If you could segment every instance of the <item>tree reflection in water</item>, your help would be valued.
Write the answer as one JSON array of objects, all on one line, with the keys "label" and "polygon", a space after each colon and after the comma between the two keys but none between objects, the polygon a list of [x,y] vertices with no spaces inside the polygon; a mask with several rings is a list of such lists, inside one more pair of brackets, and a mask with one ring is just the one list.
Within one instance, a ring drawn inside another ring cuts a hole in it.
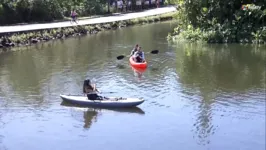
[{"label": "tree reflection in water", "polygon": [[[176,71],[178,75],[178,79],[185,89],[186,93],[185,94],[189,97],[197,96],[197,101],[191,101],[193,105],[198,106],[195,111],[197,111],[194,125],[195,129],[194,129],[198,136],[199,144],[204,145],[210,143],[210,136],[215,133],[215,131],[220,125],[213,125],[213,119],[214,113],[221,110],[214,105],[226,104],[227,106],[224,111],[231,111],[231,106],[240,107],[243,105],[253,105],[254,101],[261,99],[258,89],[265,87],[265,69],[266,51],[261,47],[254,47],[250,45],[235,45],[233,44],[229,46],[223,45],[216,45],[187,44],[181,43],[176,48]],[[248,94],[258,95],[258,97],[248,99],[246,98]],[[235,114],[239,116],[244,114]],[[223,115],[224,112],[219,112]]]}]

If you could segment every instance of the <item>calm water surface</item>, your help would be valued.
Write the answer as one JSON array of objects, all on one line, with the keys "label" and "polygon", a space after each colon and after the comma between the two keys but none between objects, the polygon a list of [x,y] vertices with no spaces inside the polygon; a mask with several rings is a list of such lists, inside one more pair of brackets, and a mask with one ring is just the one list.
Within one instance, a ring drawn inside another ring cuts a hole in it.
[{"label": "calm water surface", "polygon": [[[172,22],[161,23],[127,28],[114,31],[108,31],[97,34],[41,44],[19,51],[0,54],[0,150],[45,150],[52,149],[61,150],[84,149],[115,150],[119,149],[132,150],[178,150],[265,150],[265,79],[266,47],[260,46],[240,45],[236,44],[226,45],[206,45],[183,43],[168,43],[165,37],[176,25]],[[86,77],[92,79],[106,96],[142,97],[147,100],[136,109],[117,109],[113,110],[76,107],[63,103],[58,94],[81,94],[83,81]],[[150,67],[143,73],[138,73],[129,66],[128,59],[117,61],[116,56],[128,53],[136,43],[140,44],[146,52],[155,49],[160,49],[159,55],[145,55]],[[111,95],[107,92],[116,92]]]}]

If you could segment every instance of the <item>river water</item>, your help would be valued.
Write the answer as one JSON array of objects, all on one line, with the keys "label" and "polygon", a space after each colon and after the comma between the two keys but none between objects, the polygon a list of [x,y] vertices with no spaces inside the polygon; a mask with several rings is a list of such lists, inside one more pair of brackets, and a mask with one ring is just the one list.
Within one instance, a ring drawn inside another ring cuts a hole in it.
[{"label": "river water", "polygon": [[[52,149],[61,150],[84,149],[115,150],[119,149],[132,150],[144,150],[148,149],[157,150],[226,150],[265,150],[265,74],[266,50],[265,46],[257,46],[234,44],[222,45],[216,44],[210,45],[183,43],[167,43],[166,38],[167,34],[173,30],[175,22],[169,22],[130,27],[113,31],[106,31],[98,34],[72,38],[62,41],[55,41],[24,48],[20,51],[0,53],[0,150],[45,150]],[[89,77],[106,96],[135,97],[142,97],[147,101],[133,109],[102,109],[84,108],[62,103],[59,94],[81,94],[83,80]],[[140,44],[145,52],[155,49],[161,50],[159,54],[146,54],[146,58],[149,64],[148,69],[142,73],[134,71],[128,64],[128,59],[116,60],[117,55],[128,54],[136,43]]]}]

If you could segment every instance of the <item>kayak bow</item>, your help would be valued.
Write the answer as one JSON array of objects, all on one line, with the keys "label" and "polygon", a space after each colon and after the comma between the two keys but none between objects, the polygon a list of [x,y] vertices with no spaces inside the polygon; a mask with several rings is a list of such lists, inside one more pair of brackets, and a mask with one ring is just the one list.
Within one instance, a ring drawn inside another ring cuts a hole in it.
[{"label": "kayak bow", "polygon": [[146,61],[141,63],[138,63],[134,61],[132,55],[129,59],[129,61],[131,65],[132,66],[136,68],[140,68],[145,69],[147,68],[147,62]]}]

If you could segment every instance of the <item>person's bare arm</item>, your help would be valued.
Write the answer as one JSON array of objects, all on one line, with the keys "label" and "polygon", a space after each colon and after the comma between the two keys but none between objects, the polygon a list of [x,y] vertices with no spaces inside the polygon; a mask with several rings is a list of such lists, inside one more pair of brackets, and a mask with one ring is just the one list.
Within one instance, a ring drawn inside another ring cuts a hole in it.
[{"label": "person's bare arm", "polygon": [[96,89],[96,85],[94,84],[92,84],[93,91],[97,90]]},{"label": "person's bare arm", "polygon": [[91,85],[93,86],[93,91],[99,92],[100,91],[96,88],[96,84]]}]

